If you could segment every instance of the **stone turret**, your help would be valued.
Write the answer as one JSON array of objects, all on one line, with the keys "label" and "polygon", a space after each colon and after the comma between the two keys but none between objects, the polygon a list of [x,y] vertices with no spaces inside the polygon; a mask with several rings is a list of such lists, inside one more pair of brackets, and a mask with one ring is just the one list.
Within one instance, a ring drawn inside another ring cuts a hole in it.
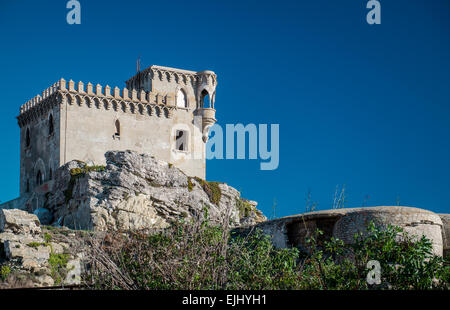
[{"label": "stone turret", "polygon": [[206,144],[208,137],[209,128],[216,123],[215,114],[215,90],[217,83],[214,72],[210,71],[203,71],[197,73],[200,78],[197,89],[198,106],[198,110],[197,115],[202,115],[202,126],[203,140]]},{"label": "stone turret", "polygon": [[130,90],[136,89],[139,93],[141,91],[161,93],[174,98],[177,107],[183,108],[183,101],[179,98],[185,98],[187,105],[196,107],[194,115],[202,117],[202,139],[206,144],[209,128],[216,122],[215,115],[215,94],[217,83],[217,75],[212,71],[199,71],[199,72],[152,65],[126,81],[127,88]]}]

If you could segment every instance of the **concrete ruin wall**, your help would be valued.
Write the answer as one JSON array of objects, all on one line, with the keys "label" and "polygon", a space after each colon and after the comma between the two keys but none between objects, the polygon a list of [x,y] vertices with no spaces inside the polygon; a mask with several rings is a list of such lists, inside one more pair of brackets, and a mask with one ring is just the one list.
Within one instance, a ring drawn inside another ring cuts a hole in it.
[{"label": "concrete ruin wall", "polygon": [[443,252],[444,256],[448,257],[450,254],[450,214],[439,214],[443,224]]},{"label": "concrete ruin wall", "polygon": [[432,212],[418,208],[391,206],[384,206],[380,207],[371,207],[327,210],[307,213],[277,219],[261,223],[257,225],[265,233],[271,236],[275,246],[282,248],[295,246],[301,249],[306,247],[306,241],[317,228],[324,232],[322,239],[328,239],[332,237],[338,238],[347,243],[353,242],[355,233],[360,232],[364,233],[370,222],[372,221],[378,224],[385,225],[389,224],[402,227],[407,232],[418,237],[424,235],[432,241],[433,245],[433,252],[438,255],[442,255],[448,252],[449,246],[449,215],[438,215]]}]

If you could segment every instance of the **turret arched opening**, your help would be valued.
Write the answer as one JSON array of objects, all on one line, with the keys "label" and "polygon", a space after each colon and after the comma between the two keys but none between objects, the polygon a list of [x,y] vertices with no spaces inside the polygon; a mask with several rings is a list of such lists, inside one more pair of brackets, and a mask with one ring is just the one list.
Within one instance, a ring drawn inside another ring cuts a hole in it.
[{"label": "turret arched opening", "polygon": [[187,108],[188,106],[186,94],[184,90],[183,89],[179,89],[177,93],[176,102],[176,106],[178,107]]},{"label": "turret arched opening", "polygon": [[204,108],[211,108],[211,99],[209,94],[207,90],[205,89],[203,89],[201,93],[200,101],[200,105]]}]

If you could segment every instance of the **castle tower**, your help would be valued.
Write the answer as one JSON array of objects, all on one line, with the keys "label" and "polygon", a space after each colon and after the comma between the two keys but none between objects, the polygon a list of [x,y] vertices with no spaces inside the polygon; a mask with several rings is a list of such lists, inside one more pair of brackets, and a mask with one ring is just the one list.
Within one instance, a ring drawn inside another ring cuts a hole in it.
[{"label": "castle tower", "polygon": [[21,130],[20,137],[20,195],[37,190],[46,191],[51,189],[55,170],[71,160],[81,160],[90,165],[105,165],[104,152],[111,150],[132,150],[142,153],[147,153],[174,165],[184,171],[187,175],[205,178],[205,144],[210,126],[215,123],[215,91],[217,84],[216,74],[211,71],[198,72],[159,66],[150,66],[126,81],[126,87],[122,89],[88,83],[68,81],[62,79],[23,105],[17,118]]}]

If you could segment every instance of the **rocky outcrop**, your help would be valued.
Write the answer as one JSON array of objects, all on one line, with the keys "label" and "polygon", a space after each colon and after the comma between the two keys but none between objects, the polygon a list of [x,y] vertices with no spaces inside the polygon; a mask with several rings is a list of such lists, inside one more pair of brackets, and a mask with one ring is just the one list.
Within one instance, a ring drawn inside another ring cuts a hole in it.
[{"label": "rocky outcrop", "polygon": [[113,230],[158,229],[166,227],[173,221],[203,220],[207,214],[209,220],[214,223],[231,222],[234,226],[255,224],[266,219],[256,207],[257,203],[241,198],[238,191],[225,183],[209,182],[196,178],[189,177],[173,165],[156,159],[152,156],[129,151],[112,151],[105,154],[107,164],[105,167],[89,166],[79,161],[72,161],[57,170],[52,190],[41,197],[45,200],[44,207],[51,212],[53,220],[52,224],[77,229],[94,230],[98,231]]},{"label": "rocky outcrop", "polygon": [[26,268],[28,267],[33,268],[38,266],[48,260],[50,256],[50,249],[47,247],[34,247],[28,245],[40,244],[44,243],[40,226],[38,219],[35,215],[19,210],[0,210],[0,240],[1,248],[0,253],[2,253],[0,259],[19,262]]},{"label": "rocky outcrop", "polygon": [[338,238],[347,243],[353,242],[355,233],[359,232],[365,233],[369,223],[372,221],[379,225],[392,225],[401,227],[409,234],[419,237],[424,235],[433,242],[433,252],[438,255],[443,255],[444,239],[446,243],[448,240],[444,233],[448,226],[445,226],[440,216],[430,211],[417,208],[392,206],[339,209],[311,212],[282,218],[265,222],[258,225],[265,233],[271,235],[275,246],[282,247],[296,246],[300,248],[304,248],[306,244],[306,239],[318,229],[324,232],[321,238],[326,239],[333,237]]},{"label": "rocky outcrop", "polygon": [[0,257],[1,275],[0,288],[5,287],[37,287],[46,286],[79,284],[81,280],[81,275],[82,265],[81,260],[83,253],[78,250],[77,239],[70,236],[66,237],[62,235],[63,239],[55,237],[54,231],[43,231],[36,215],[17,209],[6,210],[8,209],[0,210]]}]

